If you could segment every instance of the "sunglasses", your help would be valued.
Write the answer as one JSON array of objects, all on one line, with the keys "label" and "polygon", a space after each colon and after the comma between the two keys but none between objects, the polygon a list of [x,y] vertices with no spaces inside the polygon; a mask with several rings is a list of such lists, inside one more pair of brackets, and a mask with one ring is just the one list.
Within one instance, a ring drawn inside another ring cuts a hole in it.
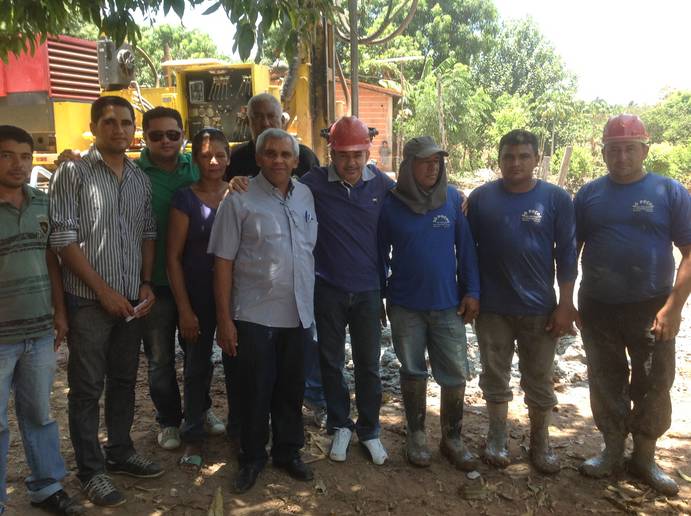
[{"label": "sunglasses", "polygon": [[175,142],[179,140],[182,136],[182,132],[174,130],[169,130],[167,131],[151,131],[147,133],[148,139],[153,142],[161,142],[165,136],[169,141]]}]

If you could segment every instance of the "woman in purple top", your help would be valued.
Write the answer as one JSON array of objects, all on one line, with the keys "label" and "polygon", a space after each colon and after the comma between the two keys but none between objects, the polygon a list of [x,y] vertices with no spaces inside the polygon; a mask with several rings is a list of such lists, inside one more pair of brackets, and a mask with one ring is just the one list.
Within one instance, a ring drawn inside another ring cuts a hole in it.
[{"label": "woman in purple top", "polygon": [[[214,256],[207,253],[208,242],[217,209],[227,190],[227,183],[222,179],[229,160],[229,146],[223,133],[215,129],[203,129],[192,140],[192,156],[201,173],[199,181],[176,192],[172,197],[167,245],[167,271],[172,291],[178,308],[181,343],[185,351],[184,378],[184,422],[181,429],[181,437],[186,447],[179,463],[194,470],[202,466],[202,443],[206,435],[204,428],[204,415],[211,403],[209,392],[213,368],[211,358],[216,326],[216,317],[213,290],[213,270]],[[224,355],[227,391],[229,391],[229,363]]]}]

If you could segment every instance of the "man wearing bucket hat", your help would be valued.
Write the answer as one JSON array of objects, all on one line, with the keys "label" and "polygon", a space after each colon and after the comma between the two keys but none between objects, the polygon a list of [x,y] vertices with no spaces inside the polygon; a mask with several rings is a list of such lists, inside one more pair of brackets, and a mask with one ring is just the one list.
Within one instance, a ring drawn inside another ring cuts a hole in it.
[{"label": "man wearing bucket hat", "polygon": [[465,447],[461,435],[465,386],[468,373],[467,344],[464,325],[474,319],[479,309],[480,282],[474,243],[467,220],[459,208],[461,201],[460,193],[448,184],[443,158],[449,155],[427,135],[409,140],[404,148],[396,186],[384,201],[379,223],[379,240],[383,258],[390,265],[391,273],[384,283],[395,351],[401,364],[400,381],[407,422],[406,456],[411,465],[429,467],[431,456],[425,433],[427,370],[425,351],[429,353],[432,374],[441,387],[441,402],[440,415],[442,432],[440,450],[460,470],[474,470],[477,460]]},{"label": "man wearing bucket hat", "polygon": [[[550,449],[548,430],[552,408],[557,404],[552,377],[556,343],[560,336],[573,332],[572,326],[576,313],[573,303],[573,289],[577,274],[577,260],[573,203],[568,193],[555,185],[534,178],[533,172],[539,161],[537,137],[526,130],[513,130],[502,137],[499,144],[499,161],[502,178],[475,189],[469,199],[469,220],[477,246],[481,283],[480,313],[476,325],[482,365],[480,384],[489,414],[489,429],[484,456],[485,461],[498,467],[506,467],[510,463],[506,423],[508,403],[513,397],[509,381],[514,350],[518,351],[521,380],[530,419],[530,460],[540,473],[553,474],[560,470],[559,458]],[[554,289],[555,273],[559,289],[558,303]]]},{"label": "man wearing bucket hat", "polygon": [[[622,114],[609,119],[604,129],[602,154],[609,173],[581,187],[575,199],[578,241],[583,247],[582,265],[583,277],[579,292],[579,310],[582,327],[581,331],[588,362],[588,376],[593,417],[605,443],[603,453],[582,463],[580,470],[584,475],[597,478],[608,476],[623,467],[625,442],[629,432],[633,437],[633,453],[627,464],[629,471],[662,494],[674,495],[679,491],[676,482],[656,466],[654,454],[657,440],[670,427],[672,407],[669,393],[675,376],[675,337],[680,327],[682,309],[691,289],[691,202],[688,192],[676,181],[646,171],[643,164],[648,152],[648,134],[642,121],[636,115]],[[675,277],[672,243],[681,251],[681,261]]]}]

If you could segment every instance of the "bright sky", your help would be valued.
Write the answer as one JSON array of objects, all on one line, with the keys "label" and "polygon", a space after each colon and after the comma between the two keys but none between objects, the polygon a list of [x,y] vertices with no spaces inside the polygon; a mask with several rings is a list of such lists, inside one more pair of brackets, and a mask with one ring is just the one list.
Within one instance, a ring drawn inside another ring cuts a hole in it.
[{"label": "bright sky", "polygon": [[[666,89],[680,89],[691,90],[691,40],[689,35],[691,20],[691,0],[685,0],[529,0],[493,0],[503,20],[531,16],[562,57],[567,67],[578,76],[579,97],[585,100],[592,100],[598,97],[611,103],[626,104],[632,101],[638,104],[654,103],[662,97]],[[231,55],[234,28],[220,11],[209,17],[201,14],[212,2],[208,0],[206,4],[185,15],[185,26],[208,32],[224,54]],[[178,18],[172,12],[160,22],[179,23]]]},{"label": "bright sky", "polygon": [[662,97],[666,88],[691,90],[691,42],[689,31],[691,20],[691,0],[674,0],[494,0],[501,17],[505,19],[522,18],[530,14],[547,39],[551,41],[569,69],[578,76],[579,98],[590,100],[599,97],[611,103],[627,104],[631,101],[638,103],[654,103]]}]

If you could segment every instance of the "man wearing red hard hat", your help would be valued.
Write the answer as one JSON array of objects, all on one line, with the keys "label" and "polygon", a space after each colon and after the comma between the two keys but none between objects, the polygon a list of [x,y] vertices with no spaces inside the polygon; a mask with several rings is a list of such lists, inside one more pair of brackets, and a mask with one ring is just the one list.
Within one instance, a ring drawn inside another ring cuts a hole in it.
[{"label": "man wearing red hard hat", "polygon": [[[584,475],[597,478],[608,476],[623,467],[625,442],[630,432],[633,438],[633,453],[627,464],[628,471],[664,495],[676,495],[679,486],[657,466],[654,459],[656,442],[670,426],[672,407],[669,393],[675,376],[675,337],[680,327],[682,308],[691,290],[691,199],[684,187],[674,180],[646,171],[643,164],[648,152],[648,134],[642,121],[636,115],[622,114],[609,119],[604,129],[602,154],[608,170],[608,174],[584,185],[575,197],[578,242],[583,246],[582,266],[583,276],[579,293],[581,331],[588,362],[588,374],[592,412],[596,425],[603,435],[605,447],[601,454],[584,462],[579,469]],[[680,249],[682,258],[675,277],[672,243]]]}]

